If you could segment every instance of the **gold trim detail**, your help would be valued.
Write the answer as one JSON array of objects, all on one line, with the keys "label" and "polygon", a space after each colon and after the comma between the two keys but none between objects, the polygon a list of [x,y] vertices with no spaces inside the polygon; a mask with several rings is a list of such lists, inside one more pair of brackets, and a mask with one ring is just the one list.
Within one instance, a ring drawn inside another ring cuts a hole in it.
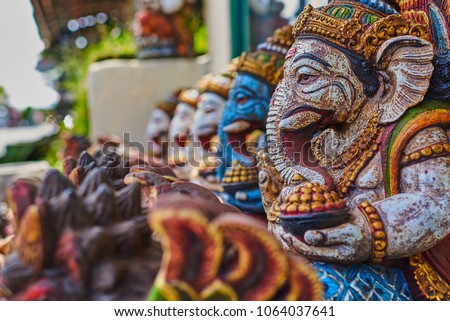
[{"label": "gold trim detail", "polygon": [[403,156],[402,157],[401,164],[404,166],[408,165],[408,164],[423,160],[440,156],[446,156],[450,154],[450,143],[438,143],[430,146],[427,146]]},{"label": "gold trim detail", "polygon": [[450,285],[444,280],[438,274],[429,263],[425,260],[421,254],[419,254],[410,258],[410,264],[414,269],[414,276],[420,289],[429,300],[440,301],[446,301],[450,300]]},{"label": "gold trim detail", "polygon": [[314,8],[308,4],[298,18],[293,29],[293,33],[295,37],[302,36],[317,36],[364,57],[369,60],[381,45],[386,41],[392,38],[409,35],[425,39],[431,42],[431,39],[426,26],[406,19],[398,15],[390,15],[386,17],[380,17],[380,20],[371,25],[364,25],[361,21],[361,16],[370,10],[358,6],[354,6],[355,14],[348,20],[334,17]]},{"label": "gold trim detail", "polygon": [[[255,53],[244,53],[240,56],[236,62],[235,69],[236,72],[246,72],[254,75],[263,79],[275,87],[283,77],[284,67],[284,57],[280,55],[261,52],[257,52]],[[268,56],[269,56],[269,61],[266,61]]]},{"label": "gold trim detail", "polygon": [[377,127],[375,131],[368,141],[361,142],[364,149],[360,150],[358,153],[358,157],[354,159],[345,169],[342,177],[337,184],[336,189],[340,197],[345,197],[352,190],[355,181],[357,177],[361,171],[371,160],[375,155],[378,150],[381,143],[381,134],[383,128]]},{"label": "gold trim detail", "polygon": [[387,241],[386,234],[384,230],[384,225],[378,212],[376,208],[372,206],[369,202],[363,202],[358,207],[363,213],[369,223],[372,235],[372,249],[371,262],[377,264],[381,264],[386,255]]},{"label": "gold trim detail", "polygon": [[196,85],[198,87],[200,94],[207,92],[211,92],[216,94],[224,98],[224,99],[228,99],[229,90],[230,90],[233,84],[234,80],[233,76],[230,74],[207,74],[198,81]]}]

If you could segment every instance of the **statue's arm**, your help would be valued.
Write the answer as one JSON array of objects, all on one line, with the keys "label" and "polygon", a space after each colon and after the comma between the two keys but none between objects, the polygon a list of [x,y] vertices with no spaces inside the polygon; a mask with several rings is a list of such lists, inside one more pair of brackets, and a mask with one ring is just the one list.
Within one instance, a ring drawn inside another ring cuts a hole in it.
[{"label": "statue's arm", "polygon": [[[403,167],[400,174],[400,185],[401,193],[371,204],[377,211],[383,225],[387,245],[384,249],[385,253],[384,259],[390,259],[406,257],[419,253],[434,246],[450,234],[450,156],[443,151],[440,155],[431,155]],[[303,242],[283,231],[278,231],[279,236],[288,246],[292,250],[313,259],[333,262],[352,263],[365,261],[370,258],[374,250],[373,245],[375,240],[369,223],[370,213],[364,214],[361,208],[355,208],[351,213],[351,222],[336,227],[323,230],[310,230],[305,233]],[[427,129],[424,133],[420,133],[414,137],[409,145],[411,151],[417,147],[425,147],[440,144],[448,144],[448,135],[443,129],[432,131]]]},{"label": "statue's arm", "polygon": [[386,258],[393,258],[407,257],[421,252],[434,246],[450,233],[450,155],[425,160],[419,163],[409,165],[401,170],[401,185],[402,193],[372,204],[378,211],[383,223],[387,237]]}]

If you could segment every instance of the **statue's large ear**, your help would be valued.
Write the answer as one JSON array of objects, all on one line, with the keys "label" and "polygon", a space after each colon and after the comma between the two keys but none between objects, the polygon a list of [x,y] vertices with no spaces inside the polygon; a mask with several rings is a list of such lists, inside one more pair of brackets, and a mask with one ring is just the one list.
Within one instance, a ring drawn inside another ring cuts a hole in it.
[{"label": "statue's large ear", "polygon": [[376,66],[383,76],[384,93],[380,101],[380,123],[387,124],[398,120],[404,113],[407,109],[416,105],[422,101],[428,89],[433,70],[433,47],[431,43],[421,38],[409,36],[403,36],[389,39],[378,49],[376,57]]}]

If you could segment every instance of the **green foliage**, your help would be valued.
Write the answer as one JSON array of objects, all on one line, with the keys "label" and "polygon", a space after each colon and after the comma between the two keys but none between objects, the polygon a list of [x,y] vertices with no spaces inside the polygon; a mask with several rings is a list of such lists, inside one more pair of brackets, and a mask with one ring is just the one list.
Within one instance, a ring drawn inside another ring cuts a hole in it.
[{"label": "green foliage", "polygon": [[57,68],[61,75],[57,85],[58,89],[67,92],[73,100],[71,108],[71,113],[74,119],[74,124],[73,133],[79,135],[89,135],[89,113],[87,103],[87,97],[86,78],[88,67],[91,63],[108,59],[130,59],[135,57],[136,53],[136,49],[132,35],[128,29],[116,27],[112,28],[105,25],[99,25],[97,29],[101,39],[98,43],[90,45],[84,49],[79,49],[72,45],[62,44],[55,46],[43,53],[43,57],[52,59],[57,62]]}]

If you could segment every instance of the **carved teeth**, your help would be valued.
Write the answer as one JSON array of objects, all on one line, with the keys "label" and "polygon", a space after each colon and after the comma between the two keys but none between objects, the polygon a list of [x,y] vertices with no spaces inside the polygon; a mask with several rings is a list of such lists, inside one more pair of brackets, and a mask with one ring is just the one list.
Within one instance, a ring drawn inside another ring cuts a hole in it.
[{"label": "carved teeth", "polygon": [[251,125],[249,122],[242,120],[238,120],[228,125],[223,128],[223,131],[229,134],[236,134],[241,133],[249,129],[250,129]]},{"label": "carved teeth", "polygon": [[311,111],[304,111],[295,114],[289,117],[282,120],[279,126],[280,130],[285,131],[297,131],[301,129],[305,128],[311,124],[319,122],[322,116],[321,115]]}]

